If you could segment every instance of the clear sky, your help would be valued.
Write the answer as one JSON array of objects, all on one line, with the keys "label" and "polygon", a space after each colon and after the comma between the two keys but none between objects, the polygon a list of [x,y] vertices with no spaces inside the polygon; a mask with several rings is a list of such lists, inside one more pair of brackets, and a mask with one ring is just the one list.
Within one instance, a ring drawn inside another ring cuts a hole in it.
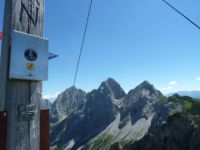
[{"label": "clear sky", "polygon": [[[77,80],[77,87],[89,91],[99,86],[100,82],[110,77],[118,81],[125,90],[128,91],[133,88],[141,82],[147,80],[153,84],[159,89],[165,93],[182,90],[200,90],[200,30],[195,27],[175,12],[160,0],[94,0],[88,31],[81,60],[80,68]],[[49,62],[49,80],[44,82],[43,91],[43,95],[47,97],[53,96],[57,93],[62,91],[71,86],[72,86],[76,63],[80,47],[83,31],[89,5],[89,0],[60,0],[58,1],[46,0],[45,13],[45,37],[50,40],[50,51],[59,55],[59,57]],[[169,0],[174,6],[183,12],[194,21],[200,24],[200,12],[199,8],[200,4],[200,0]],[[3,0],[0,0],[0,28],[2,28],[3,4]]]}]

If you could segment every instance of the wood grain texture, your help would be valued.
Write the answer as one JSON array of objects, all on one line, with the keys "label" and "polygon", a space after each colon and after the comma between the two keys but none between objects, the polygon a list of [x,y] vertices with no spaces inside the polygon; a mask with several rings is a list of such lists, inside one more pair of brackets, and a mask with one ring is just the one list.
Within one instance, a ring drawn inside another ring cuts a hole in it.
[{"label": "wood grain texture", "polygon": [[[0,93],[0,110],[6,110],[8,113],[7,143],[7,150],[39,150],[40,144],[40,106],[42,83],[40,82],[25,81],[19,80],[9,80],[8,77],[10,50],[11,36],[12,30],[20,31],[39,36],[43,36],[44,14],[44,0],[5,0],[4,26],[3,31],[4,36],[2,44],[1,66],[0,69],[1,73],[0,76],[1,80],[0,85],[1,92]],[[23,105],[27,105],[30,104],[36,104],[36,113],[34,121],[19,121],[18,116],[18,106]],[[37,22],[33,23],[31,17],[34,18],[36,17],[36,11],[38,7],[38,15]],[[24,5],[26,9],[22,8],[22,5]]]}]

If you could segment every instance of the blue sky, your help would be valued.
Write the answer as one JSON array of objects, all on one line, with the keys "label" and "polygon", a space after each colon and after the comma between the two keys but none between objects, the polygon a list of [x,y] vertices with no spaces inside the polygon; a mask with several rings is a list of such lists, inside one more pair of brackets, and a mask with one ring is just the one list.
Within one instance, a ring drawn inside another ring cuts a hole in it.
[{"label": "blue sky", "polygon": [[[111,77],[118,81],[127,92],[141,82],[147,80],[153,84],[159,89],[165,93],[182,90],[200,90],[200,31],[166,5],[160,0],[94,0],[90,21],[82,57],[76,86],[87,91],[98,87],[101,81]],[[59,55],[59,57],[49,62],[49,80],[44,82],[43,91],[44,97],[51,97],[71,86],[73,82],[73,78],[82,37],[86,17],[89,5],[89,0],[60,0],[58,2],[47,0],[45,8],[45,37],[50,40],[50,51]],[[200,4],[200,0],[169,0],[174,6],[183,12],[200,25],[200,13],[199,8]],[[0,28],[2,28],[3,2],[1,0],[0,9]]]}]

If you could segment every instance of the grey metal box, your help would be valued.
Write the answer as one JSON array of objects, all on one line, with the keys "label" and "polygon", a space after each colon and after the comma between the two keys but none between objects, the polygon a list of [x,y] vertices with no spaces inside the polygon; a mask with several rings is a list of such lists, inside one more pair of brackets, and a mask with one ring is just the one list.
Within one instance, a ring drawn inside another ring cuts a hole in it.
[{"label": "grey metal box", "polygon": [[13,31],[11,47],[10,69],[9,76],[10,79],[14,79],[31,80],[43,81],[48,79],[48,40],[43,38],[31,35],[17,31]]}]

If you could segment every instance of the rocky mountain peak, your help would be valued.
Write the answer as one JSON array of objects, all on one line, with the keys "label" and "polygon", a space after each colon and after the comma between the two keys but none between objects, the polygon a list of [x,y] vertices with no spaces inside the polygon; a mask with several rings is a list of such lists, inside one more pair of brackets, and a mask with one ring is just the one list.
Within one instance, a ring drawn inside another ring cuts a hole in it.
[{"label": "rocky mountain peak", "polygon": [[145,81],[143,82],[136,87],[136,88],[132,90],[128,93],[128,97],[129,96],[133,97],[131,96],[147,97],[149,98],[153,96],[160,96],[162,95],[161,92],[156,89],[152,84],[147,81]]},{"label": "rocky mountain peak", "polygon": [[65,98],[68,98],[73,97],[70,99],[79,100],[75,97],[78,95],[84,95],[87,93],[81,89],[79,89],[74,86],[73,86],[67,89],[62,93],[66,96],[68,96]]},{"label": "rocky mountain peak", "polygon": [[75,92],[75,93],[79,91],[83,91],[79,89],[74,86],[72,86],[68,88],[62,93],[70,93]]},{"label": "rocky mountain peak", "polygon": [[144,113],[143,109],[148,112],[149,111],[153,109],[152,106],[153,105],[158,102],[165,99],[165,98],[160,91],[159,91],[151,84],[147,81],[144,81],[134,89],[129,92],[125,98],[123,104],[124,102],[123,111],[123,116],[128,114],[127,113],[131,110],[132,110],[133,114],[139,114],[138,116],[133,119],[136,120],[141,117]]},{"label": "rocky mountain peak", "polygon": [[80,89],[77,89],[77,88],[73,86],[69,88],[65,90],[65,91],[58,95],[58,96],[52,106],[51,119],[53,123],[54,123],[64,118],[69,115],[72,111],[79,110],[83,107],[85,102],[85,98],[86,92]]},{"label": "rocky mountain peak", "polygon": [[105,92],[109,94],[111,94],[112,97],[116,99],[119,99],[125,96],[126,95],[124,91],[119,84],[120,83],[117,83],[114,79],[110,78],[109,77],[106,81],[102,82],[98,90],[101,92]]},{"label": "rocky mountain peak", "polygon": [[136,87],[136,89],[141,89],[139,90],[143,89],[151,91],[151,92],[156,91],[155,87],[149,82],[147,81],[143,81],[141,84]]}]

